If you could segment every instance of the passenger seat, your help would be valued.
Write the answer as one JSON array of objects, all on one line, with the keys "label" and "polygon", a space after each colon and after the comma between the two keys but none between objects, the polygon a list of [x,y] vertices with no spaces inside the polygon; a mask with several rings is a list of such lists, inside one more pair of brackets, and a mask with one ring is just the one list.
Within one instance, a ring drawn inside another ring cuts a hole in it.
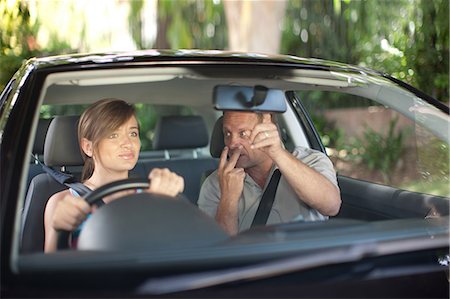
[{"label": "passenger seat", "polygon": [[[166,159],[157,161],[149,161],[144,163],[147,173],[153,168],[168,168],[184,178],[185,182],[185,189],[184,194],[192,203],[196,204],[200,190],[202,180],[201,179],[203,174],[210,169],[216,169],[218,165],[218,159],[211,158],[209,154],[202,153],[202,148],[206,147],[209,141],[207,129],[204,121],[201,116],[166,116],[159,119],[155,128],[155,135],[153,141],[153,150],[164,150]],[[171,150],[180,150],[184,150],[184,155],[174,157],[171,154]]]}]

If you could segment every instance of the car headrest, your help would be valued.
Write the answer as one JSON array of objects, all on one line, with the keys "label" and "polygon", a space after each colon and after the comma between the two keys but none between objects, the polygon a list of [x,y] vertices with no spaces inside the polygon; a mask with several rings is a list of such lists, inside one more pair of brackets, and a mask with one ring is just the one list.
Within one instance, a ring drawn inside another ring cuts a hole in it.
[{"label": "car headrest", "polygon": [[153,141],[153,150],[160,150],[196,148],[205,147],[208,143],[208,135],[206,126],[202,117],[200,116],[164,116],[159,119],[155,128],[155,133]]},{"label": "car headrest", "polygon": [[214,126],[211,138],[210,147],[210,152],[211,156],[215,158],[219,158],[223,149],[225,145],[224,143],[223,126],[223,116],[222,116],[217,119],[217,120]]},{"label": "car headrest", "polygon": [[48,166],[79,166],[84,164],[84,162],[80,152],[77,129],[79,116],[56,116],[50,124],[45,140],[44,149],[44,163]]},{"label": "car headrest", "polygon": [[53,119],[39,119],[35,139],[33,146],[32,153],[35,155],[43,155],[44,153],[44,148],[45,138],[50,124],[52,120]]}]

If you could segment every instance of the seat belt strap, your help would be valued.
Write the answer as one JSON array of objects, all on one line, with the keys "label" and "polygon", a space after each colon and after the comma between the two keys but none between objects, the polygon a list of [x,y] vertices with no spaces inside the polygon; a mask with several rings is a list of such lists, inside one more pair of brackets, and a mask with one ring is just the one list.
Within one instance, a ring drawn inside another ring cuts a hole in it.
[{"label": "seat belt strap", "polygon": [[[47,166],[40,161],[33,154],[33,158],[34,157],[36,162],[41,165],[42,169],[55,180],[59,183],[73,189],[75,191],[82,197],[92,192],[92,190],[82,183],[75,180],[77,179],[72,175],[68,174],[55,170],[51,167]],[[100,206],[104,204],[103,200],[98,201],[98,206]]]},{"label": "seat belt strap", "polygon": [[269,184],[264,192],[260,202],[256,213],[251,226],[252,227],[259,225],[266,225],[270,212],[272,208],[275,197],[275,195],[281,175],[280,169],[275,169],[270,180]]},{"label": "seat belt strap", "polygon": [[71,188],[74,190],[82,197],[87,194],[91,192],[93,191],[82,183],[77,181],[76,180],[74,176],[69,174],[63,173],[54,169],[43,164],[41,165],[43,169],[43,170],[59,183]]}]

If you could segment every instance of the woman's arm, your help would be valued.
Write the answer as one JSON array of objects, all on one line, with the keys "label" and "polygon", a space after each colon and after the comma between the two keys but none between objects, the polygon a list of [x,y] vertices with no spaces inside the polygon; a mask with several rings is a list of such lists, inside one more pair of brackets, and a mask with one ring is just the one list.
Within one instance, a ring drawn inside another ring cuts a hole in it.
[{"label": "woman's arm", "polygon": [[71,195],[69,191],[67,190],[55,194],[49,199],[45,208],[44,217],[44,227],[45,231],[44,246],[44,251],[47,253],[56,251],[57,247],[57,234],[58,230],[73,231],[83,222],[91,211],[91,207],[82,198]]}]

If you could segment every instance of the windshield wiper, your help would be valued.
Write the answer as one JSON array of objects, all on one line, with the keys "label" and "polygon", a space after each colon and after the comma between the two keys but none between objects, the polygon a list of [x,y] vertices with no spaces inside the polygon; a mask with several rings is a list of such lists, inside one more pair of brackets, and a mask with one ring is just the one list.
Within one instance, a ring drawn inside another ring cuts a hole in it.
[{"label": "windshield wiper", "polygon": [[274,260],[253,265],[222,270],[207,271],[199,273],[171,276],[163,278],[150,278],[136,289],[138,294],[147,294],[158,295],[204,288],[233,282],[263,279],[314,268],[327,265],[358,261],[364,258],[369,257],[436,248],[443,247],[448,247],[448,241],[446,237],[437,237],[424,243],[424,238],[417,238],[406,240],[395,240],[382,243],[383,244],[373,242],[320,250],[287,258]]}]

